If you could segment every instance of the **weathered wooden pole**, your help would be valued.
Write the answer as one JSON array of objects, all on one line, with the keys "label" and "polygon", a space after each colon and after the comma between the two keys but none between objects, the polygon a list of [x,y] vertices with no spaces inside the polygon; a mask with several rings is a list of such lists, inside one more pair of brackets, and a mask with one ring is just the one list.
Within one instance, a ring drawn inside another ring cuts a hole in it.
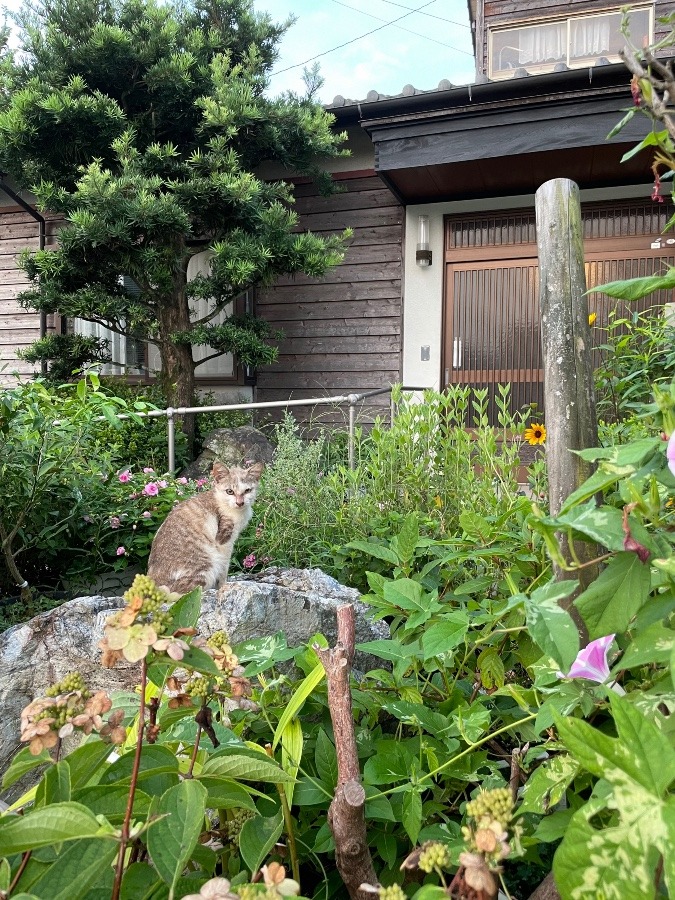
[{"label": "weathered wooden pole", "polygon": [[[549,503],[552,516],[559,513],[566,499],[592,473],[592,465],[570,451],[597,446],[597,429],[591,349],[591,333],[588,320],[582,224],[578,185],[569,180],[560,178],[545,182],[535,194],[536,223],[539,264],[541,328],[544,374],[544,396],[546,432],[546,455],[549,483]],[[570,572],[555,567],[556,577],[560,579],[578,578],[583,588],[598,575],[597,566],[592,565]],[[581,541],[574,544],[573,553],[582,565],[597,556],[595,545]],[[563,538],[561,546],[566,559],[571,559],[570,547]]]}]

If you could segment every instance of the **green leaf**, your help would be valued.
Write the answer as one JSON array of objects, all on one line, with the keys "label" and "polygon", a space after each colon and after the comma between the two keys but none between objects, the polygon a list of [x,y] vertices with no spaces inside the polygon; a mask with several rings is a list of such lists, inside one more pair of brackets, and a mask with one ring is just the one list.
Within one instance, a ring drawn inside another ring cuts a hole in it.
[{"label": "green leaf", "polygon": [[369,555],[389,563],[394,566],[398,565],[399,561],[398,557],[394,551],[382,545],[363,541],[353,541],[347,544],[347,548],[359,550]]},{"label": "green leaf", "polygon": [[71,790],[74,791],[86,785],[103,765],[112,752],[113,748],[98,738],[94,738],[84,743],[66,757],[64,761],[68,764],[70,771]]},{"label": "green leaf", "polygon": [[22,817],[6,816],[0,819],[0,857],[11,855],[58,843],[89,837],[108,837],[112,830],[106,823],[102,825],[88,809],[80,804],[72,801],[45,807],[28,813]]},{"label": "green leaf", "polygon": [[447,717],[423,705],[401,700],[392,700],[382,704],[381,708],[395,717],[405,724],[417,728],[421,727],[430,734],[440,739],[444,738],[444,733],[450,729],[450,723]]},{"label": "green leaf", "polygon": [[7,859],[5,858],[0,860],[0,891],[7,893],[11,880],[11,867]]},{"label": "green leaf", "polygon": [[415,514],[411,512],[405,519],[398,535],[393,538],[392,545],[399,559],[403,563],[407,563],[411,561],[415,553],[420,537],[418,520]]},{"label": "green leaf", "polygon": [[388,640],[378,640],[360,643],[356,645],[356,649],[368,654],[371,654],[379,658],[395,662],[408,661],[419,652],[419,648],[417,644],[404,645],[399,641],[395,639]]},{"label": "green leaf", "polygon": [[382,740],[377,743],[377,753],[366,761],[364,768],[364,783],[371,785],[389,784],[400,781],[409,781],[412,762],[412,754],[406,745],[390,740]]},{"label": "green leaf", "polygon": [[364,784],[364,788],[366,792],[365,814],[366,820],[371,820],[395,822],[397,819],[394,813],[390,800],[385,796],[375,796],[380,793],[378,789],[371,785]]},{"label": "green leaf", "polygon": [[579,636],[576,626],[569,613],[560,606],[560,601],[570,596],[578,586],[576,581],[552,582],[535,590],[525,602],[527,628],[531,636],[546,655],[554,659],[563,671],[569,670],[579,651]]},{"label": "green leaf", "polygon": [[[623,551],[624,547],[625,534],[623,528],[623,516],[620,510],[608,506],[597,507],[593,501],[584,505],[576,507],[563,514],[559,515],[554,521],[560,525],[569,527],[607,548],[617,552]],[[634,517],[629,517],[630,530],[633,537],[653,553],[656,549],[651,536],[640,522]]]},{"label": "green leaf", "polygon": [[315,754],[315,763],[318,774],[321,781],[329,790],[332,794],[337,784],[338,775],[336,751],[332,742],[323,729],[320,729],[317,735]]},{"label": "green leaf", "polygon": [[669,267],[665,273],[661,275],[647,276],[612,282],[597,286],[588,291],[601,292],[615,298],[630,301],[640,299],[658,290],[672,290],[675,286],[675,268]]},{"label": "green leaf", "polygon": [[637,554],[630,552],[620,552],[613,557],[595,580],[574,602],[588,629],[590,640],[613,633],[622,633],[627,630],[629,623],[648,599],[651,587],[651,578],[650,567],[641,562]]},{"label": "green leaf", "polygon": [[409,837],[412,844],[416,844],[421,827],[422,819],[422,801],[419,791],[413,786],[403,794],[402,809],[402,823]]},{"label": "green leaf", "polygon": [[294,802],[296,806],[303,806],[326,805],[331,802],[332,796],[331,790],[316,780],[307,776],[301,776],[295,787],[294,798]]},{"label": "green leaf", "polygon": [[212,757],[206,762],[202,769],[201,775],[227,776],[231,778],[252,781],[258,781],[276,784],[285,784],[295,782],[293,776],[283,771],[278,764],[268,757],[260,754],[259,759],[237,754],[232,755]]},{"label": "green leaf", "polygon": [[621,669],[629,669],[634,667],[652,663],[661,663],[668,662],[675,645],[675,631],[666,627],[659,621],[640,631],[628,646],[619,664]]},{"label": "green leaf", "polygon": [[477,669],[480,672],[482,686],[488,690],[495,687],[500,688],[504,686],[505,674],[504,665],[498,647],[487,647],[480,653],[476,663]]},{"label": "green leaf", "polygon": [[[169,772],[178,772],[179,764],[175,755],[169,748],[159,744],[147,744],[142,746],[139,770],[140,774],[152,772],[158,773]],[[130,781],[134,764],[135,750],[131,750],[123,755],[104,771],[99,781],[101,785],[117,783],[125,784]]]},{"label": "green leaf", "polygon": [[295,687],[292,696],[281,717],[275,731],[272,746],[275,749],[288,722],[297,715],[307,699],[314,689],[322,682],[325,677],[325,671],[322,664],[318,663],[316,667],[310,673],[299,685]]},{"label": "green leaf", "polygon": [[161,883],[156,871],[153,867],[146,863],[132,863],[125,871],[122,881],[120,896],[120,900],[144,900],[144,898],[149,896],[151,890]]},{"label": "green leaf", "polygon": [[[72,799],[86,807],[95,815],[103,815],[113,824],[120,824],[125,814],[128,799],[129,789],[126,785],[96,785],[83,788],[75,792]],[[137,789],[134,798],[133,815],[135,819],[145,819],[150,809],[151,797],[142,791]]]},{"label": "green leaf", "polygon": [[255,804],[247,790],[232,779],[214,776],[207,776],[201,775],[198,779],[207,790],[208,798],[208,806],[217,809],[245,809],[256,812]]},{"label": "green leaf", "polygon": [[258,870],[278,840],[283,830],[283,816],[281,809],[274,817],[268,818],[257,816],[246,821],[242,827],[239,838],[239,846],[242,857],[252,875]]},{"label": "green leaf", "polygon": [[170,613],[172,617],[174,630],[180,628],[191,628],[196,626],[201,610],[202,591],[200,587],[197,587],[176,601],[170,608]]},{"label": "green leaf", "polygon": [[534,832],[533,836],[538,840],[547,843],[558,842],[566,833],[570,823],[574,810],[568,809],[560,810],[546,816],[540,820]]},{"label": "green leaf", "polygon": [[169,900],[173,898],[175,886],[196,845],[203,827],[207,792],[203,785],[194,779],[188,779],[171,788],[162,795],[154,811],[160,816],[166,816],[155,823],[147,835],[148,849],[152,860],[160,876],[170,887]]},{"label": "green leaf", "polygon": [[265,671],[278,663],[292,658],[296,655],[296,650],[288,648],[285,633],[280,631],[275,634],[259,638],[246,640],[235,645],[233,649],[240,661],[246,665],[244,674],[248,677],[252,677]]},{"label": "green leaf", "polygon": [[71,799],[70,769],[67,761],[63,760],[54,766],[48,768],[36,791],[35,803],[36,807],[67,801]]},{"label": "green leaf", "polygon": [[546,760],[535,770],[528,780],[523,790],[522,802],[518,809],[518,814],[529,812],[545,814],[560,801],[565,794],[567,788],[579,771],[580,766],[573,758],[565,754],[560,754]]},{"label": "green leaf", "polygon": [[25,747],[16,754],[4,775],[2,781],[2,788],[6,789],[12,785],[26,774],[36,768],[43,765],[53,765],[53,761],[50,754],[47,750],[43,750],[39,755],[32,755],[28,747]]},{"label": "green leaf", "polygon": [[294,782],[283,785],[289,808],[292,806],[294,790],[302,756],[304,741],[302,727],[298,718],[294,718],[288,722],[281,737],[282,751],[282,770],[293,777]]},{"label": "green leaf", "polygon": [[422,635],[422,648],[425,661],[429,659],[451,651],[462,643],[468,630],[468,616],[462,613],[446,613],[441,620],[427,627]]},{"label": "green leaf", "polygon": [[587,723],[578,719],[554,717],[560,738],[569,751],[587,770],[598,777],[607,778],[610,782],[616,779],[625,781],[625,775],[659,798],[675,777],[675,752],[671,747],[668,739],[653,723],[649,721],[624,698],[611,697],[611,706],[620,738],[609,737]]},{"label": "green leaf", "polygon": [[446,900],[447,896],[448,896],[447,891],[439,886],[438,885],[425,885],[418,889],[413,896],[413,900]]},{"label": "green leaf", "polygon": [[109,868],[118,851],[117,843],[112,840],[103,843],[99,840],[81,840],[67,846],[39,879],[31,885],[31,889],[37,896],[57,900],[88,900],[92,887],[103,873]]}]

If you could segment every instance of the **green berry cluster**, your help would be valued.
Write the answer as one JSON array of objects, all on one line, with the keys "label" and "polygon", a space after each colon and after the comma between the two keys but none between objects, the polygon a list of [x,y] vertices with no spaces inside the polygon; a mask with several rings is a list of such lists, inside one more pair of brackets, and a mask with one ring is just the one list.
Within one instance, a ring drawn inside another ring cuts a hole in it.
[{"label": "green berry cluster", "polygon": [[423,848],[419,858],[418,868],[427,873],[431,873],[435,870],[447,868],[450,863],[450,856],[447,847],[439,842],[428,842]]},{"label": "green berry cluster", "polygon": [[55,706],[46,708],[34,717],[35,722],[45,719],[50,719],[54,720],[51,726],[52,730],[57,731],[67,723],[68,719],[79,712],[79,710],[74,710],[65,706]]},{"label": "green berry cluster", "polygon": [[258,887],[251,885],[242,885],[235,888],[240,900],[279,900],[280,894],[275,888],[270,887],[263,891]]},{"label": "green berry cluster", "polygon": [[124,599],[130,602],[139,597],[142,601],[142,605],[139,611],[139,615],[144,616],[153,624],[158,634],[168,631],[172,623],[172,617],[169,611],[161,609],[167,602],[167,595],[162,589],[158,588],[154,581],[146,575],[137,574],[131,586],[124,594]]},{"label": "green berry cluster", "polygon": [[407,896],[399,885],[395,884],[385,887],[380,887],[379,892],[379,896],[380,900],[407,900]]},{"label": "green berry cluster", "polygon": [[207,678],[203,676],[197,676],[189,680],[184,687],[185,693],[193,697],[205,697],[211,692],[211,681]]},{"label": "green berry cluster", "polygon": [[83,699],[89,699],[90,693],[80,673],[68,673],[61,681],[47,688],[46,692],[46,696],[51,697],[55,697],[64,694],[76,691],[80,691]]},{"label": "green berry cluster", "polygon": [[253,811],[245,809],[239,809],[233,812],[232,817],[221,824],[221,830],[224,838],[232,844],[236,846],[238,842],[239,835],[245,822],[251,819],[256,815]]},{"label": "green berry cluster", "polygon": [[222,650],[229,646],[229,636],[224,630],[220,630],[213,633],[207,641],[207,645],[217,650]]},{"label": "green berry cluster", "polygon": [[513,798],[509,788],[498,788],[487,791],[481,791],[476,798],[466,804],[467,815],[473,818],[478,822],[485,820],[496,821],[506,830],[511,820],[513,812]]}]

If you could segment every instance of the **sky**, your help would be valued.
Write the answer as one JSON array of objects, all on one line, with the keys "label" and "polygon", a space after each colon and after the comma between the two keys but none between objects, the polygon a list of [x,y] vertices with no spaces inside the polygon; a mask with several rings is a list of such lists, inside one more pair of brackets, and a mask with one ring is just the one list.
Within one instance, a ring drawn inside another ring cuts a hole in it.
[{"label": "sky", "polygon": [[336,94],[352,99],[364,99],[371,89],[386,94],[399,94],[406,83],[423,90],[434,89],[443,78],[459,85],[472,82],[475,74],[469,20],[466,0],[323,0],[255,0],[255,9],[268,12],[275,21],[283,21],[292,14],[297,20],[281,41],[281,52],[271,79],[271,92],[287,90],[303,92],[302,63],[316,56],[325,83],[318,95],[322,103],[331,103]]},{"label": "sky", "polygon": [[[316,56],[325,82],[316,99],[329,105],[337,95],[356,100],[364,99],[371,89],[386,94],[399,94],[407,83],[424,90],[434,89],[443,78],[457,85],[474,81],[474,63],[466,0],[254,0],[254,7],[261,12],[268,12],[276,23],[286,21],[291,14],[297,21],[286,33],[280,44],[280,55],[272,74],[269,92],[274,95],[288,89],[304,94],[303,63],[312,64],[311,58]],[[20,6],[21,0],[0,0],[0,6],[13,10]]]}]

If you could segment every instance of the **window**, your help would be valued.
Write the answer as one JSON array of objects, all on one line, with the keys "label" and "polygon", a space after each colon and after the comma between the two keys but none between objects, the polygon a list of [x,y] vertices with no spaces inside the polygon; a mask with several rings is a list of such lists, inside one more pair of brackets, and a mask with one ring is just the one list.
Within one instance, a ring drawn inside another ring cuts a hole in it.
[{"label": "window", "polygon": [[[602,57],[613,63],[619,61],[619,51],[626,42],[620,30],[623,16],[619,10],[568,18],[560,20],[526,24],[515,27],[491,29],[489,33],[489,78],[499,79],[511,76],[516,68],[526,68],[528,72],[537,74],[553,71],[556,65],[562,63],[571,68],[588,66]],[[629,33],[633,44],[641,47],[652,40],[652,7],[632,9],[629,14]]]}]

